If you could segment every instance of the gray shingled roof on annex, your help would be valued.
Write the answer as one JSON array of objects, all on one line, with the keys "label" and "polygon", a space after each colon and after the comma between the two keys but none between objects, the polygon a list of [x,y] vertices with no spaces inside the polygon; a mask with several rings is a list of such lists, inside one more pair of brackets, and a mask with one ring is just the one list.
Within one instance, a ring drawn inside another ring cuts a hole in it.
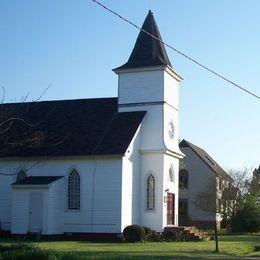
[{"label": "gray shingled roof on annex", "polygon": [[1,123],[10,118],[16,118],[22,120],[14,120],[9,130],[7,126],[1,125],[0,130],[2,133],[0,136],[0,157],[21,157],[48,156],[111,155],[123,155],[126,151],[130,143],[143,119],[145,112],[141,111],[137,112],[117,112],[117,98],[97,98],[93,99],[85,99],[17,103],[1,104],[0,109]]},{"label": "gray shingled roof on annex", "polygon": [[[125,64],[119,67],[114,70],[133,68],[146,67],[154,66],[158,66],[162,65],[167,66],[167,65],[171,67],[171,64],[164,46],[159,30],[157,26],[153,15],[150,10],[142,26],[142,29],[139,34],[132,52],[129,59]],[[150,35],[144,32],[148,32]],[[152,35],[157,38],[153,38]],[[159,40],[155,39],[158,38]]]},{"label": "gray shingled roof on annex", "polygon": [[21,180],[17,181],[11,185],[46,185],[50,184],[55,181],[59,179],[63,178],[63,176],[29,176],[31,177],[27,177]]},{"label": "gray shingled roof on annex", "polygon": [[207,164],[208,167],[212,169],[215,174],[217,174],[218,177],[225,179],[232,180],[232,179],[221,167],[221,166],[216,163],[215,160],[213,160],[207,152],[201,148],[183,139],[180,143],[179,146],[181,150],[182,150],[183,154],[184,152],[181,148],[183,148],[187,147],[192,149],[200,158],[203,162]]}]

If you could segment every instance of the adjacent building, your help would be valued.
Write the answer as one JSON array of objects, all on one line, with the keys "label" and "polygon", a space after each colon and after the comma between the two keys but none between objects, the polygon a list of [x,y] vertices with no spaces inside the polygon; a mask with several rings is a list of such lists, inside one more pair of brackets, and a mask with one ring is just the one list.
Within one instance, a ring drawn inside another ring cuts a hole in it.
[{"label": "adjacent building", "polygon": [[216,222],[219,228],[225,212],[225,207],[228,211],[228,205],[224,204],[233,202],[230,200],[222,200],[223,192],[232,191],[233,192],[231,185],[233,180],[207,152],[201,148],[183,139],[179,144],[181,151],[185,154],[179,174],[179,184],[180,188],[179,193],[179,225],[194,225],[203,228],[213,228]]}]

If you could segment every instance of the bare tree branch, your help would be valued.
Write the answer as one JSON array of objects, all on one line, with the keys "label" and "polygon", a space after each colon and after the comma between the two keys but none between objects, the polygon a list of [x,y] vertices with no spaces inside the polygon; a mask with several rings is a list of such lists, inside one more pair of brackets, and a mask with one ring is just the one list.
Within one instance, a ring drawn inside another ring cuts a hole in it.
[{"label": "bare tree branch", "polygon": [[33,100],[33,102],[37,102],[37,101],[41,100],[45,93],[49,90],[53,83],[52,81],[51,83],[49,83],[48,87],[45,89],[43,91],[37,99]]},{"label": "bare tree branch", "polygon": [[5,97],[5,89],[2,85],[3,96],[2,94],[1,104],[4,103]]},{"label": "bare tree branch", "polygon": [[28,122],[22,118],[19,117],[19,118],[12,117],[14,118],[9,118],[4,121],[0,123],[0,127],[1,127],[10,122],[15,121],[19,121],[31,127],[36,127],[37,125],[36,123],[35,125]]},{"label": "bare tree branch", "polygon": [[[35,105],[43,96],[52,85],[51,82],[48,87],[44,90],[38,98],[32,102],[25,102],[28,98],[29,94],[22,98],[22,103],[16,104],[9,103],[7,104],[3,104],[5,99],[5,90],[3,86],[3,90],[2,103],[0,107],[0,155],[7,157],[14,154],[17,155],[21,154],[24,156],[23,163],[24,164],[23,169],[27,171],[45,161],[41,155],[45,155],[46,148],[59,146],[69,138],[70,134],[69,132],[62,134],[57,130],[62,128],[62,124],[59,120],[55,121],[53,118],[53,113],[55,114],[56,107],[52,106],[45,112],[41,107],[38,114],[38,105]],[[0,170],[0,175],[7,176],[13,176],[17,175],[17,169],[13,170],[14,169],[7,171]],[[25,157],[30,158],[32,157],[37,158],[35,162],[24,163]],[[48,158],[52,155],[50,150],[48,150]],[[52,121],[51,127],[49,127],[49,119]],[[3,160],[0,167],[4,170],[3,164]],[[53,149],[53,153],[55,153],[55,149]]]}]

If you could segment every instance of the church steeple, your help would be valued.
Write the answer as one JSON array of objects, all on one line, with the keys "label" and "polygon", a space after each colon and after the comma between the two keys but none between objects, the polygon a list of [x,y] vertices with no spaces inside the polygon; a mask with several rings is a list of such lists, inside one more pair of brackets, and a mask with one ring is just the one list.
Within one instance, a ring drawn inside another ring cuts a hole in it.
[{"label": "church steeple", "polygon": [[129,59],[125,64],[113,70],[118,76],[118,101],[119,111],[121,111],[123,107],[129,106],[132,110],[134,105],[138,104],[138,106],[133,109],[141,109],[141,104],[161,104],[166,103],[177,109],[178,109],[178,82],[182,80],[182,79],[172,68],[163,43],[161,41],[161,36],[151,11],[150,10],[144,22],[137,39]]},{"label": "church steeple", "polygon": [[[162,65],[167,66],[167,65],[171,67],[171,64],[166,52],[164,45],[161,42],[161,36],[157,26],[152,12],[150,10],[143,24],[142,29],[139,34],[137,39],[133,50],[127,63],[115,69],[116,70],[122,69],[147,67],[156,66],[160,66]],[[158,40],[150,36],[149,33],[159,39]],[[149,34],[145,33],[144,31],[148,32]]]},{"label": "church steeple", "polygon": [[[156,193],[154,201],[156,206],[151,210],[147,210],[146,199],[141,199],[138,215],[140,218],[140,224],[153,226],[155,230],[161,230],[168,225],[178,225],[177,215],[172,216],[170,220],[166,218],[168,215],[168,210],[164,201],[166,195],[165,191],[169,191],[169,194],[175,194],[175,198],[170,206],[175,208],[174,212],[178,212],[178,181],[168,181],[169,174],[179,172],[179,159],[184,157],[178,147],[179,135],[179,83],[182,79],[172,68],[164,46],[161,42],[161,37],[153,16],[152,12],[149,11],[141,30],[136,41],[134,48],[129,59],[126,64],[114,70],[118,77],[118,112],[121,113],[139,111],[146,111],[146,113],[129,151],[134,151],[125,156],[133,163],[135,156],[139,153],[141,158],[137,165],[133,166],[133,170],[137,170],[135,175],[140,181],[141,192],[140,193],[141,198],[145,198],[147,191],[147,178],[151,173],[155,180],[155,187]],[[149,34],[145,33],[146,30]],[[139,169],[141,174],[138,173]]]}]

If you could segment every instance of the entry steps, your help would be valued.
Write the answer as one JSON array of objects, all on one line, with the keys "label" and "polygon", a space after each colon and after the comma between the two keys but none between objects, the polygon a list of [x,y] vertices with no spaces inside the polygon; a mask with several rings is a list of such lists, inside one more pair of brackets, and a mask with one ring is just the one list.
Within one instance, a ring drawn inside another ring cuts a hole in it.
[{"label": "entry steps", "polygon": [[210,240],[210,238],[207,232],[200,230],[197,227],[193,226],[167,226],[169,227],[165,227],[164,230],[165,232],[169,232],[173,231],[177,233],[178,237],[180,237],[181,240],[186,241],[206,241]]}]

